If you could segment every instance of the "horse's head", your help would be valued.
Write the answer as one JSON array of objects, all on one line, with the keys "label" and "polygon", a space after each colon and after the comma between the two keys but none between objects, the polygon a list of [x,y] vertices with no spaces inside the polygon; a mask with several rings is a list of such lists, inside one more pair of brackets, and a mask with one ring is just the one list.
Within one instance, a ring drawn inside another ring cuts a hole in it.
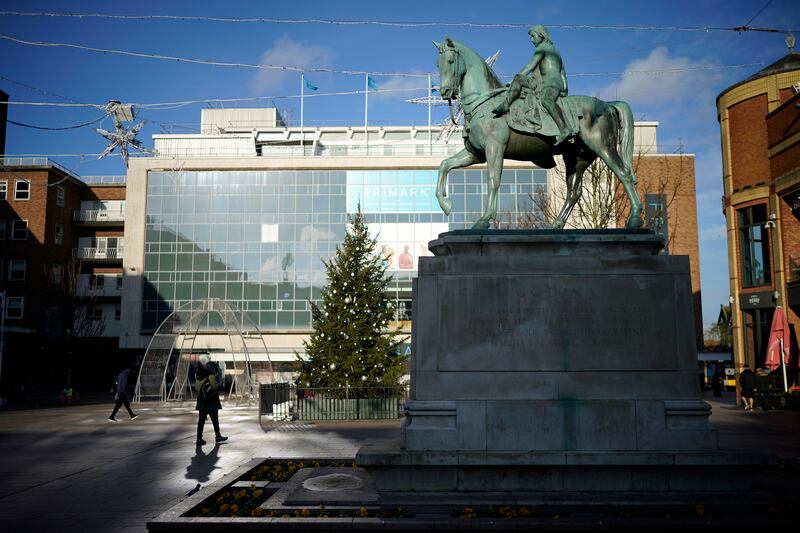
[{"label": "horse's head", "polygon": [[440,92],[443,99],[458,98],[461,81],[465,73],[465,63],[455,42],[450,37],[446,37],[443,43],[432,42],[439,49],[438,66],[440,77]]}]

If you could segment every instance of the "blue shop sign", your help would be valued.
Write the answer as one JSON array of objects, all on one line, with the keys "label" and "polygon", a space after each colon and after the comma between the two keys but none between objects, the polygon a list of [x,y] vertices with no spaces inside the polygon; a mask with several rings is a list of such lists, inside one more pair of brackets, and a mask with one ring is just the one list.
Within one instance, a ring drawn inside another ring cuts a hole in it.
[{"label": "blue shop sign", "polygon": [[360,201],[362,213],[440,213],[435,194],[437,178],[437,170],[402,170],[400,171],[347,171],[347,212],[355,212]]}]

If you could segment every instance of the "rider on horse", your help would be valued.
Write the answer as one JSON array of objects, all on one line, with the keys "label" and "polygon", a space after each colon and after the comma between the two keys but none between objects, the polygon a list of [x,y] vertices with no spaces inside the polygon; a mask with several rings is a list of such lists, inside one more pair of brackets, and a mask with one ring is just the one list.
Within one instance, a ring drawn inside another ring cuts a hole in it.
[{"label": "rider on horse", "polygon": [[571,137],[572,133],[568,128],[561,109],[557,104],[557,99],[567,95],[568,91],[566,77],[562,59],[560,54],[554,45],[547,29],[541,25],[537,25],[530,28],[528,32],[532,42],[537,49],[531,60],[514,78],[508,89],[505,101],[495,108],[492,112],[498,117],[504,115],[509,111],[511,105],[520,95],[523,86],[535,90],[528,75],[538,70],[541,81],[541,88],[538,92],[538,96],[543,108],[548,112],[555,122],[559,129],[555,145],[559,144]]}]

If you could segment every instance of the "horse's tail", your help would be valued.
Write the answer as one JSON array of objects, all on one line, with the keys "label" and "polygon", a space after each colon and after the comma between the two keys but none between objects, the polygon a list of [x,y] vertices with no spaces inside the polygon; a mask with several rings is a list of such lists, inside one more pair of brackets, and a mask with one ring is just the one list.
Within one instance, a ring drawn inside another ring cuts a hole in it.
[{"label": "horse's tail", "polygon": [[634,123],[632,111],[629,105],[623,101],[614,101],[609,103],[617,112],[619,119],[619,125],[618,152],[627,169],[633,174],[633,158],[634,136]]}]

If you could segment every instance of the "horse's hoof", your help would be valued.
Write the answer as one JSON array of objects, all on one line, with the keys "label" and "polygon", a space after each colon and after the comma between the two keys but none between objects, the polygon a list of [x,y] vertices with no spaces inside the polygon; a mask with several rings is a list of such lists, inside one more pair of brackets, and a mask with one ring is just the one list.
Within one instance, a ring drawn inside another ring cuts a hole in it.
[{"label": "horse's hoof", "polygon": [[471,229],[476,230],[482,230],[489,229],[490,225],[489,221],[485,220],[479,219],[472,227]]},{"label": "horse's hoof", "polygon": [[637,218],[630,217],[632,218],[629,218],[626,224],[626,229],[639,229],[642,227],[643,223],[640,217],[635,217]]},{"label": "horse's hoof", "polygon": [[452,203],[450,199],[446,197],[442,198],[439,198],[439,203],[440,207],[445,215],[449,216],[452,207]]}]

